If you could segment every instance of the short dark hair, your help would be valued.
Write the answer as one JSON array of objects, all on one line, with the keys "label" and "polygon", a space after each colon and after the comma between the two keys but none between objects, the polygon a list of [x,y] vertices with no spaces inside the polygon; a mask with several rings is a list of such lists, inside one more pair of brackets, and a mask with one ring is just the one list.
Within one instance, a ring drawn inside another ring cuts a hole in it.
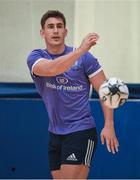
[{"label": "short dark hair", "polygon": [[57,18],[61,18],[64,24],[64,28],[66,25],[66,20],[64,15],[62,15],[64,14],[57,10],[51,10],[47,11],[42,17],[41,20],[40,24],[41,22],[41,26],[43,30],[45,23],[48,18],[53,17]]}]

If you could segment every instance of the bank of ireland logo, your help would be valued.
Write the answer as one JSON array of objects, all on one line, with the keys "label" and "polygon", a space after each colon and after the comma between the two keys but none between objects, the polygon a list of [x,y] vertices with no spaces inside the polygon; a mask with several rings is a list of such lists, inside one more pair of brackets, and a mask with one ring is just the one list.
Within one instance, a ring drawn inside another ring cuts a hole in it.
[{"label": "bank of ireland logo", "polygon": [[67,84],[68,83],[68,79],[64,77],[56,77],[56,81],[60,84]]}]

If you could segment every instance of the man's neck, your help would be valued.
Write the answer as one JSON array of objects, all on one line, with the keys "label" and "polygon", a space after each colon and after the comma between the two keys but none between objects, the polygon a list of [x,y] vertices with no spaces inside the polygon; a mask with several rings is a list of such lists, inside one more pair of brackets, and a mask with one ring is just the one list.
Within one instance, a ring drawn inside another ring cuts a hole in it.
[{"label": "man's neck", "polygon": [[55,54],[53,55],[57,54],[55,55],[60,54],[62,54],[63,53],[65,49],[65,45],[61,46],[62,47],[58,46],[52,46],[54,47],[47,46],[47,51],[51,54]]}]

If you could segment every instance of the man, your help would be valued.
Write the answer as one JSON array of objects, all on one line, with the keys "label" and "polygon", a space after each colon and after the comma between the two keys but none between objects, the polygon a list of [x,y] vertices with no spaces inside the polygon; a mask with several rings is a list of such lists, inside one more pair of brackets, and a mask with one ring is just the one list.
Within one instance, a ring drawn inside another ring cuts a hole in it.
[{"label": "man", "polygon": [[[44,49],[34,49],[29,55],[27,60],[31,75],[39,92],[42,97],[47,109],[49,117],[49,131],[50,135],[49,150],[49,160],[51,172],[54,179],[86,179],[88,175],[91,162],[97,143],[97,138],[95,122],[91,114],[90,106],[88,101],[90,85],[91,84],[97,92],[100,86],[106,79],[105,75],[99,63],[95,57],[88,52],[97,42],[98,38],[99,38],[97,34],[93,33],[88,34],[83,40],[78,49],[65,45],[65,37],[67,36],[66,21],[64,16],[60,11],[51,10],[44,14],[41,19],[41,29],[40,33],[45,42],[46,48]],[[101,132],[101,141],[103,145],[105,141],[108,151],[114,153],[118,151],[118,141],[115,134],[113,116],[113,111],[107,108],[101,102],[105,121],[104,127]]]}]

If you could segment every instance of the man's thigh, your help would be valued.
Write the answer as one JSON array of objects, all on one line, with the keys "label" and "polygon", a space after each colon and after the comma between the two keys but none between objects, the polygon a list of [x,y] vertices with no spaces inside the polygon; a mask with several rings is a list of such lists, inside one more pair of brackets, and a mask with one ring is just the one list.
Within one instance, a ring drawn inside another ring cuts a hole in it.
[{"label": "man's thigh", "polygon": [[53,170],[52,169],[51,174],[54,180],[55,179],[61,179],[61,170]]},{"label": "man's thigh", "polygon": [[60,174],[60,178],[63,179],[87,179],[89,171],[89,167],[82,164],[80,165],[73,165],[63,164],[62,166],[61,164]]},{"label": "man's thigh", "polygon": [[51,172],[53,179],[87,179],[89,171],[89,167],[84,165],[68,165],[64,164],[66,165],[61,165],[61,166],[60,170],[56,170],[52,171]]}]

